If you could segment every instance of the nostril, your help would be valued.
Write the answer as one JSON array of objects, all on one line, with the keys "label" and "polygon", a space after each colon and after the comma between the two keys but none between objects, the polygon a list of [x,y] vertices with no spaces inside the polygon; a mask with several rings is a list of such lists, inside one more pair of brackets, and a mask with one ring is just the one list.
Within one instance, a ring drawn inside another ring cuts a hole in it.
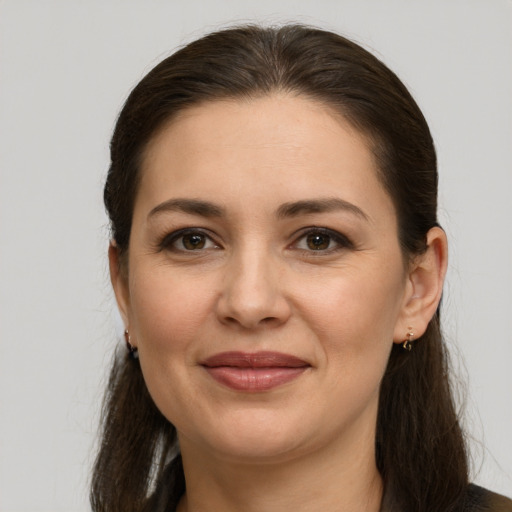
[{"label": "nostril", "polygon": [[[258,279],[240,276],[236,279],[231,275],[231,279],[227,279],[217,299],[215,307],[215,314],[220,322],[234,327],[239,326],[249,329],[253,329],[264,326],[269,327],[279,325],[287,320],[290,314],[290,307],[284,296],[278,288],[270,284],[268,279],[260,279],[262,270],[256,273]],[[254,271],[254,265],[250,268]]]},{"label": "nostril", "polygon": [[252,321],[248,319],[242,321],[232,316],[225,316],[223,320],[224,323],[230,325],[235,326],[240,326],[244,328],[252,329],[263,326],[271,326],[272,324],[279,323],[279,319],[276,317],[270,316],[262,318],[261,319]]}]

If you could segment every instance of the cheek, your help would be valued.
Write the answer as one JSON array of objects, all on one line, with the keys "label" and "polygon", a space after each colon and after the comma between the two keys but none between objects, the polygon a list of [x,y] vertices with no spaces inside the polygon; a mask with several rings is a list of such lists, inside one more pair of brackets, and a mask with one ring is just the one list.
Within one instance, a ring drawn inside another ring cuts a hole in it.
[{"label": "cheek", "polygon": [[303,297],[304,308],[301,313],[307,326],[318,341],[319,357],[322,364],[327,370],[325,377],[326,394],[332,396],[335,403],[329,415],[333,417],[333,425],[341,424],[347,421],[346,415],[356,417],[370,405],[374,407],[393,344],[394,327],[400,310],[401,296],[401,284],[400,277],[396,279],[362,279],[355,273],[349,276],[345,273],[343,277],[337,278],[333,277],[322,284],[317,282],[308,295]]},{"label": "cheek", "polygon": [[147,388],[156,405],[165,417],[175,425],[185,428],[182,424],[188,417],[185,410],[196,400],[192,376],[197,370],[194,363],[199,341],[203,341],[202,345],[215,340],[209,340],[203,333],[212,333],[208,325],[213,295],[205,292],[213,289],[213,283],[209,286],[199,286],[199,282],[181,278],[176,280],[168,269],[153,268],[134,279],[131,286],[131,320],[139,353],[141,368]]},{"label": "cheek", "polygon": [[323,357],[350,372],[359,372],[364,365],[373,361],[379,366],[385,365],[392,346],[395,325],[400,313],[403,290],[403,278],[399,270],[384,275],[380,272],[369,272],[367,267],[364,276],[356,269],[340,272],[321,278],[310,279],[302,289],[295,291],[297,308],[305,323],[320,341]]},{"label": "cheek", "polygon": [[394,326],[400,310],[403,292],[403,285],[401,276],[396,273],[393,277],[367,273],[362,277],[359,272],[345,272],[326,276],[322,279],[311,279],[306,288],[306,293],[296,290],[296,297],[301,296],[300,302],[305,310],[314,318],[318,329],[330,334],[340,330],[344,332],[348,330],[355,333],[363,329],[367,335],[384,335],[389,332],[392,336]]},{"label": "cheek", "polygon": [[153,268],[134,279],[130,288],[132,319],[137,342],[141,353],[158,357],[167,354],[183,351],[192,341],[204,324],[213,300],[212,295],[205,292],[212,289],[212,285],[202,281],[200,287],[197,280],[189,280],[181,276],[175,276],[165,268],[157,269]]}]

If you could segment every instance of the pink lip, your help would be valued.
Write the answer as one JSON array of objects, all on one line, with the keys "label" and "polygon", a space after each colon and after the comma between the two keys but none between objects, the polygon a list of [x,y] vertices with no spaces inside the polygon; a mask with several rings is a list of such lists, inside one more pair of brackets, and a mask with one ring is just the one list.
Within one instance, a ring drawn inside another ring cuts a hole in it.
[{"label": "pink lip", "polygon": [[310,365],[305,361],[294,356],[276,352],[259,352],[255,353],[233,352],[225,352],[211,356],[200,363],[212,377],[220,383],[237,391],[254,392],[266,391],[291,381],[300,376]]}]

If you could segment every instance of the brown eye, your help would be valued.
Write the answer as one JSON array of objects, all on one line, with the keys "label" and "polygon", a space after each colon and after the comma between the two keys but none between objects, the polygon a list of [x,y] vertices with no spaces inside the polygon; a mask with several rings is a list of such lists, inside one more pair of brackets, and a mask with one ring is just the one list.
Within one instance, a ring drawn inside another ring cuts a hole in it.
[{"label": "brown eye", "polygon": [[307,246],[309,249],[314,251],[319,250],[325,250],[329,248],[331,242],[331,238],[329,235],[321,233],[312,233],[307,236],[306,241]]},{"label": "brown eye", "polygon": [[197,233],[190,233],[192,234],[187,234],[182,237],[182,243],[183,247],[187,250],[194,250],[203,249],[206,244],[206,238],[204,235]]},{"label": "brown eye", "polygon": [[178,253],[183,255],[193,253],[191,252],[202,253],[211,250],[221,248],[208,233],[204,232],[202,229],[186,228],[171,233],[164,237],[159,246],[161,251],[162,250]]},{"label": "brown eye", "polygon": [[354,244],[343,234],[331,229],[320,227],[312,227],[296,240],[292,246],[294,248],[310,254],[317,253],[318,256],[323,255],[331,255],[340,251],[350,250],[354,249]]}]

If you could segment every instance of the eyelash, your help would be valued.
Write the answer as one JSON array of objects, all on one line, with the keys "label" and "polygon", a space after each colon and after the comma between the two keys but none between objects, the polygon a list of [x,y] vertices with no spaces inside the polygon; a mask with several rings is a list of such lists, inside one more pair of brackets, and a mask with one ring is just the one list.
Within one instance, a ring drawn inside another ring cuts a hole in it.
[{"label": "eyelash", "polygon": [[[183,244],[183,239],[188,235],[192,236],[197,235],[202,237],[206,240],[214,244],[215,248],[221,247],[215,242],[210,234],[204,230],[197,228],[188,228],[175,231],[165,236],[159,245],[161,250],[168,250],[176,252],[184,253],[188,253],[199,252],[202,248],[196,251],[192,249],[181,248],[173,247],[173,245],[181,239]],[[211,247],[206,249],[210,249]]]},{"label": "eyelash", "polygon": [[[348,237],[336,231],[321,227],[312,226],[301,230],[293,242],[287,247],[298,250],[305,254],[319,256],[334,253],[346,249],[353,249],[354,245]],[[221,248],[220,244],[218,244],[208,232],[200,228],[186,228],[171,233],[165,236],[159,245],[159,250],[164,250],[173,251],[179,253],[199,253],[208,250]],[[179,248],[173,245],[182,240],[182,246],[187,235],[194,236],[194,235],[202,237],[206,244],[213,244],[213,247],[195,249]],[[298,244],[304,240],[307,244],[309,236],[319,236],[328,238],[327,244],[333,243],[337,246],[323,249],[299,248]]]},{"label": "eyelash", "polygon": [[329,238],[329,245],[332,241],[336,244],[335,247],[329,247],[325,249],[297,249],[306,253],[318,256],[330,254],[346,249],[353,249],[354,245],[348,237],[336,231],[327,228],[312,226],[301,230],[299,235],[291,245],[296,246],[303,240],[307,242],[309,236],[318,235]]}]

